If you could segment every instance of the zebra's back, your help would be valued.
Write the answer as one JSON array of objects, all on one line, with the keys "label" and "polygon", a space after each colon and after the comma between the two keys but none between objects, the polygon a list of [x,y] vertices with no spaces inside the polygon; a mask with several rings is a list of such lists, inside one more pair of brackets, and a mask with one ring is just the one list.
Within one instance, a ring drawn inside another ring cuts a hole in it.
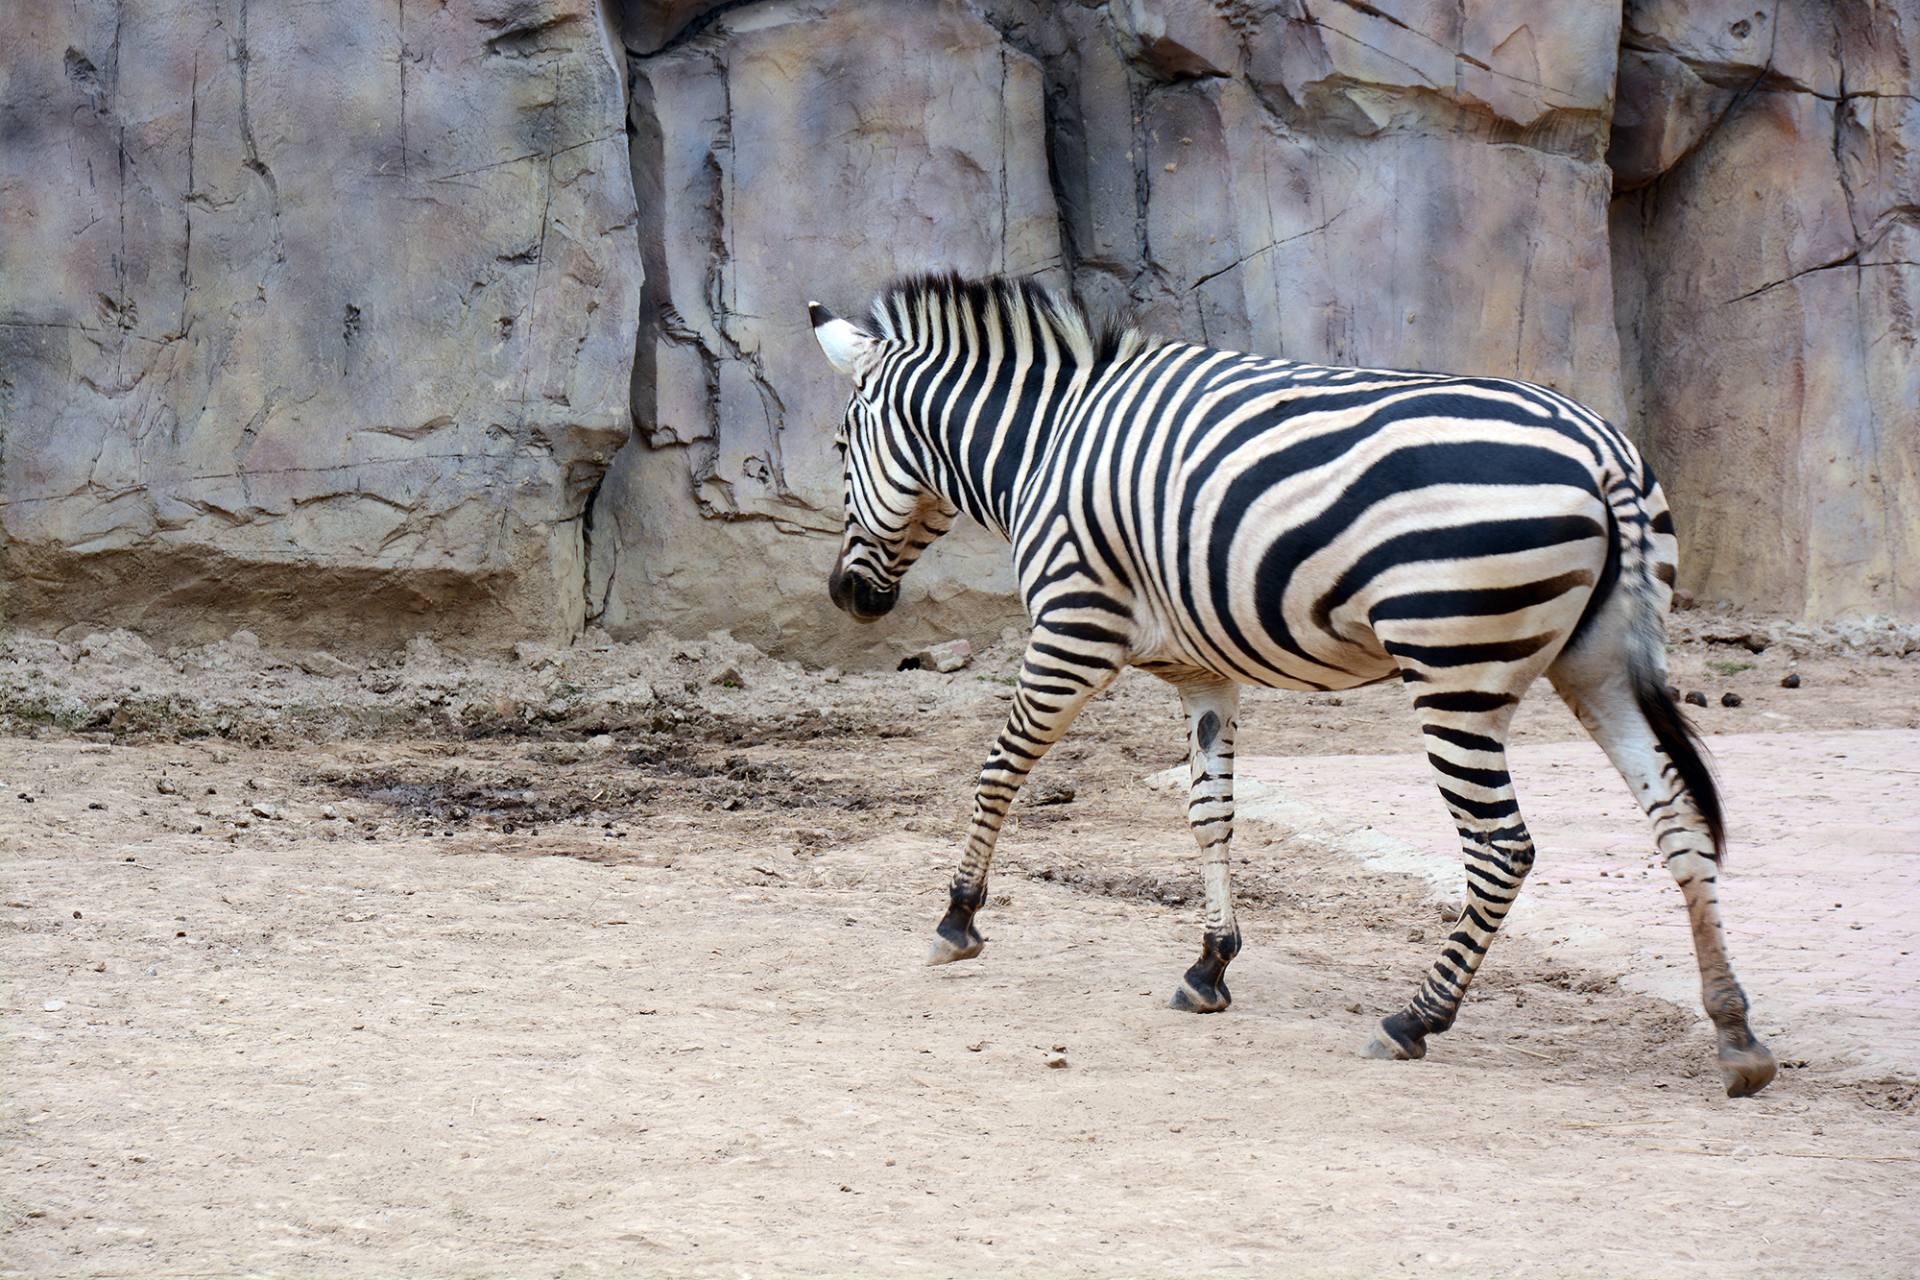
[{"label": "zebra's back", "polygon": [[1176,343],[1155,348],[1112,370],[1090,393],[1059,445],[1050,489],[1097,577],[1126,599],[1142,665],[1197,668],[1249,683],[1291,688],[1346,688],[1406,670],[1405,649],[1472,658],[1461,646],[1542,638],[1537,649],[1564,644],[1610,565],[1609,487],[1623,483],[1644,499],[1652,483],[1629,443],[1598,416],[1548,389],[1507,380],[1292,364]]}]

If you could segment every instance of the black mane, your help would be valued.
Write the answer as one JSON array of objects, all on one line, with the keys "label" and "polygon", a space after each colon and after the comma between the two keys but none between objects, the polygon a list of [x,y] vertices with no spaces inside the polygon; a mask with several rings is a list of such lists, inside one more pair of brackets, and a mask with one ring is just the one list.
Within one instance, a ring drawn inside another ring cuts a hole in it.
[{"label": "black mane", "polygon": [[989,314],[1026,314],[1047,325],[1060,347],[1071,354],[1076,364],[1105,366],[1150,345],[1145,335],[1123,317],[1107,313],[1092,317],[1078,302],[1032,276],[996,275],[971,279],[951,270],[900,276],[883,289],[872,304],[869,331],[878,337],[909,340],[918,336],[916,310],[922,301],[957,307],[983,321]]}]

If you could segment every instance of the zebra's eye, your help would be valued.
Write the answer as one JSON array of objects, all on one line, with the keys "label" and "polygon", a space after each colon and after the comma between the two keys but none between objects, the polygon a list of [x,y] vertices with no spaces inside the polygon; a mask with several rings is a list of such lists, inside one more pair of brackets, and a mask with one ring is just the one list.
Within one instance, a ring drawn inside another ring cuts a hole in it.
[{"label": "zebra's eye", "polygon": [[848,446],[847,438],[843,435],[839,435],[834,439],[833,446],[837,454],[844,459],[846,455]]}]

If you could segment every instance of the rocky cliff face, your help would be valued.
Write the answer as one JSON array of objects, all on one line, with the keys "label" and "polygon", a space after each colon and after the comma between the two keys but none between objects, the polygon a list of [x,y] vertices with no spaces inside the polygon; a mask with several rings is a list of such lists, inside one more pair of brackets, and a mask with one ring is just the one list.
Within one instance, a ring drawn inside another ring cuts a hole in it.
[{"label": "rocky cliff face", "polygon": [[628,385],[642,276],[626,152],[624,54],[588,0],[456,0],[443,4],[249,6],[246,0],[176,0],[154,5],[30,2],[11,15],[0,178],[0,373],[7,612],[13,623],[48,630],[122,624],[203,639],[244,625],[285,640],[382,643],[426,629],[457,636],[567,635],[584,621],[581,509],[629,428]]},{"label": "rocky cliff face", "polygon": [[[960,0],[907,4],[758,4],[728,9],[715,25],[633,61],[633,168],[642,185],[641,241],[648,270],[634,378],[635,435],[616,460],[596,509],[590,609],[615,634],[728,627],[761,645],[838,661],[877,638],[845,621],[827,601],[824,584],[840,541],[842,478],[832,446],[848,389],[825,365],[807,320],[806,301],[816,297],[845,313],[860,314],[873,290],[901,272],[949,265],[967,273],[1051,273],[1062,283],[1059,219],[1048,175],[1041,67]],[[1014,613],[1006,552],[980,531],[965,530],[916,571],[912,609],[877,634],[881,644],[915,645],[934,633],[995,631]]]},{"label": "rocky cliff face", "polygon": [[1907,3],[1753,5],[1647,0],[1629,7],[1613,153],[1619,191],[1611,218],[1616,287],[1632,423],[1673,494],[1683,533],[1683,579],[1697,590],[1778,611],[1820,617],[1867,614],[1920,615],[1920,130],[1920,7]]},{"label": "rocky cliff face", "polygon": [[471,640],[728,627],[757,643],[830,662],[917,647],[934,633],[991,633],[1016,615],[1001,552],[982,535],[953,535],[915,570],[903,608],[878,629],[852,629],[823,597],[840,514],[831,438],[844,396],[813,348],[802,305],[811,296],[850,312],[892,274],[929,267],[1036,272],[1167,332],[1299,358],[1519,375],[1559,387],[1629,422],[1667,481],[1682,529],[1684,586],[1813,617],[1865,611],[1920,617],[1920,404],[1916,15],[1910,3],[1446,0],[628,0],[486,0],[274,10],[195,0],[125,14],[108,2],[34,3],[1,100],[6,238],[0,245],[0,495],[10,622],[42,631],[127,623],[167,633],[249,626],[271,637],[382,642],[418,629]]}]

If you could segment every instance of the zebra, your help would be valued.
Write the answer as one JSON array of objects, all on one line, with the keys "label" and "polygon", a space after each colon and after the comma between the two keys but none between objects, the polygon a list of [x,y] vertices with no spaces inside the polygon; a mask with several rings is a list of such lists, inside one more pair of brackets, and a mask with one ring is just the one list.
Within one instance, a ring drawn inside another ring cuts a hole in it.
[{"label": "zebra", "polygon": [[1398,678],[1411,696],[1433,775],[1460,836],[1467,871],[1464,908],[1410,1001],[1380,1021],[1364,1051],[1371,1057],[1421,1059],[1429,1036],[1447,1029],[1536,856],[1509,775],[1504,745],[1519,699],[1543,673],[1632,788],[1684,898],[1727,1095],[1753,1095],[1774,1077],[1774,1058],[1749,1028],[1747,999],[1729,963],[1716,891],[1725,833],[1715,781],[1667,681],[1664,618],[1675,582],[1676,538],[1665,496],[1633,444],[1599,415],[1551,389],[1518,380],[1306,364],[1151,337],[1128,324],[1095,321],[1060,292],[1030,278],[908,277],[881,292],[861,325],[809,303],[809,321],[829,363],[853,385],[836,441],[844,472],[845,529],[827,587],[834,605],[860,622],[887,615],[912,564],[964,514],[1008,541],[1031,628],[1006,722],[981,769],[964,847],[927,960],[937,965],[976,957],[986,943],[976,924],[1001,823],[1025,778],[1091,699],[1132,666],[1174,685],[1184,705],[1190,766],[1189,820],[1201,857],[1206,898],[1201,952],[1172,995],[1173,1008],[1206,1014],[1229,1007],[1226,969],[1242,947],[1229,884],[1237,707],[1241,686],[1330,692]]}]

